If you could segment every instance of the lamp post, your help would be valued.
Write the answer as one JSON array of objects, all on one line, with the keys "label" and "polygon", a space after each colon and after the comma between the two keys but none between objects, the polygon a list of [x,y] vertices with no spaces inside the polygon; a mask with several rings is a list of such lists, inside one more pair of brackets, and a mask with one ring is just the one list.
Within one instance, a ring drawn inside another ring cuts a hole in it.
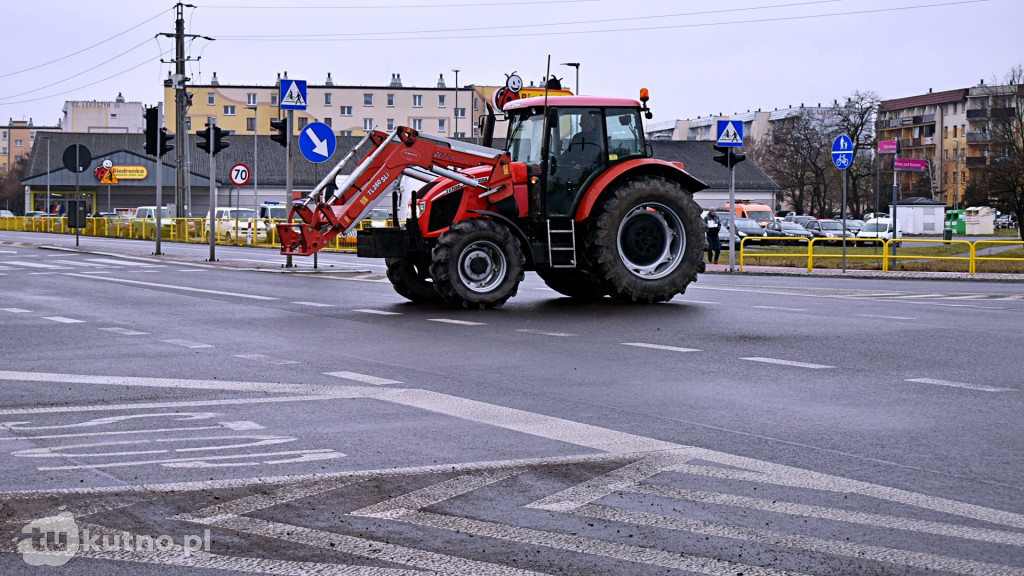
[{"label": "lamp post", "polygon": [[953,209],[959,209],[959,202],[960,180],[959,172],[960,158],[960,145],[959,139],[955,138],[952,140],[955,144],[954,154],[955,158],[954,185],[954,200]]},{"label": "lamp post", "polygon": [[454,121],[454,126],[453,137],[458,138],[458,122],[459,118],[458,114],[459,98],[459,90],[458,75],[460,71],[459,69],[451,69],[455,74],[455,98]]},{"label": "lamp post", "polygon": [[49,215],[51,209],[50,208],[51,204],[50,189],[50,138],[47,134],[42,137],[46,140],[47,146],[47,163],[46,167],[47,175],[47,188],[46,207],[46,211]]},{"label": "lamp post", "polygon": [[254,111],[254,153],[252,177],[254,190],[254,208],[258,209],[259,205],[258,198],[258,147],[258,104],[246,107]]},{"label": "lamp post", "polygon": [[568,62],[566,63],[562,63],[562,65],[572,67],[576,69],[576,75],[575,92],[578,96],[580,94],[579,81],[579,74],[580,62]]}]

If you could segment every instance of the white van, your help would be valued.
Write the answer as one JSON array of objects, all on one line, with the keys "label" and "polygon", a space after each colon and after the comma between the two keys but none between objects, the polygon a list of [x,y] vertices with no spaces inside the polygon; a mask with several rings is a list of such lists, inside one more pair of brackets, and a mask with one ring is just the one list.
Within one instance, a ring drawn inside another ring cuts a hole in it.
[{"label": "white van", "polygon": [[[891,218],[872,218],[867,221],[862,229],[857,233],[856,238],[861,239],[877,238],[884,241],[893,239],[893,227]],[[895,237],[902,238],[902,231],[901,226],[897,219]],[[856,246],[865,245],[871,246],[881,244],[877,242],[855,242]]]}]

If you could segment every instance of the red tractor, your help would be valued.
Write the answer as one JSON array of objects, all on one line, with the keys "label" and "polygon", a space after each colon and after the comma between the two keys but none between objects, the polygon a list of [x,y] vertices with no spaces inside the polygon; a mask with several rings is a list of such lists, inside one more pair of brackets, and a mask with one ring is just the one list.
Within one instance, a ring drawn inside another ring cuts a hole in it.
[{"label": "red tractor", "polygon": [[[409,218],[401,225],[357,231],[357,256],[386,259],[387,275],[397,292],[413,302],[443,302],[456,307],[487,308],[500,306],[515,294],[526,270],[536,271],[549,287],[574,299],[589,300],[608,296],[626,302],[660,302],[682,293],[704,268],[705,231],[693,193],[707,186],[687,173],[681,165],[652,158],[644,137],[642,118],[648,111],[645,90],[640,100],[579,96],[534,97],[511,101],[504,110],[509,120],[506,151],[421,134],[407,127],[369,133],[305,199],[294,202],[287,222],[278,224],[283,254],[310,255],[357,225],[403,174],[426,183],[411,197]],[[349,175],[339,175],[367,142],[373,145]]]}]

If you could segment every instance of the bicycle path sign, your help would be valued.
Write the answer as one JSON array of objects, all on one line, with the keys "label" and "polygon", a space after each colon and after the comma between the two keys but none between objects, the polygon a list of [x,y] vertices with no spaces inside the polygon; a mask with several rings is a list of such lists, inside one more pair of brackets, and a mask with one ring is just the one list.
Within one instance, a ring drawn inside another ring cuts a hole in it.
[{"label": "bicycle path sign", "polygon": [[852,141],[849,136],[845,134],[841,134],[835,140],[832,146],[831,152],[834,165],[841,170],[846,170],[852,164],[854,151]]}]

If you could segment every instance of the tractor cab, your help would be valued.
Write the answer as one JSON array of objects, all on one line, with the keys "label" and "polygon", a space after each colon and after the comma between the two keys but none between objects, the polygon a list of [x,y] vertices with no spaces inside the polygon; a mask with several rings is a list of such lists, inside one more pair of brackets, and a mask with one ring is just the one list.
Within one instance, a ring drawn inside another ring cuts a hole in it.
[{"label": "tractor cab", "polygon": [[647,156],[639,102],[626,99],[571,96],[537,97],[513,101],[504,108],[509,117],[508,149],[512,161],[526,163],[532,181],[535,176],[537,188],[531,196],[531,213],[545,217],[565,217],[573,215],[581,197],[593,181],[615,163]]}]

